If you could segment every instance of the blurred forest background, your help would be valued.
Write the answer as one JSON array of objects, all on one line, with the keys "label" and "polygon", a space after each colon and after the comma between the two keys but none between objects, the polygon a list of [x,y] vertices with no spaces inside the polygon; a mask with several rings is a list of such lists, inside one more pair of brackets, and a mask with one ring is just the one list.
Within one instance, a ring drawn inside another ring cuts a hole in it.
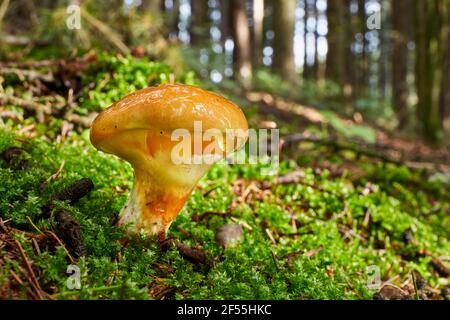
[{"label": "blurred forest background", "polygon": [[[308,104],[318,108],[333,110],[358,122],[363,120],[391,131],[396,131],[408,137],[422,137],[432,143],[446,143],[450,127],[450,0],[283,0],[160,0],[64,1],[2,0],[0,10],[1,32],[1,60],[16,60],[27,56],[40,58],[63,57],[98,47],[128,55],[163,60],[177,69],[187,66],[203,79],[227,88],[238,85],[239,89],[264,91]],[[79,12],[70,10],[69,4],[79,5],[80,28],[68,28],[70,16]]]}]

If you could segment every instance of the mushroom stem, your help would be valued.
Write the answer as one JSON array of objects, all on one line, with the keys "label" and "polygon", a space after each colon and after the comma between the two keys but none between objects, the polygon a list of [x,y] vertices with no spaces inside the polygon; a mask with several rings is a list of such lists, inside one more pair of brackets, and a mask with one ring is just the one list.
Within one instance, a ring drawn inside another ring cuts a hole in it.
[{"label": "mushroom stem", "polygon": [[160,180],[155,179],[151,172],[144,170],[135,168],[135,175],[134,184],[127,201],[120,213],[119,225],[126,225],[128,232],[135,235],[142,232],[147,236],[151,236],[156,235],[159,240],[164,240],[169,226],[176,217],[191,193],[193,186],[167,184]]}]

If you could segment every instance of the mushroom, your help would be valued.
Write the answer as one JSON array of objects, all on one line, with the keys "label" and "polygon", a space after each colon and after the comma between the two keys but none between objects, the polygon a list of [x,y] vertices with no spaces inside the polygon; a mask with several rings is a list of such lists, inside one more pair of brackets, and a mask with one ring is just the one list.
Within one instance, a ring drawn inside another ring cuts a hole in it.
[{"label": "mushroom", "polygon": [[[134,170],[134,184],[127,201],[120,212],[119,225],[125,225],[129,234],[134,235],[143,233],[148,236],[156,235],[159,240],[163,240],[170,225],[182,208],[199,179],[207,172],[214,163],[242,147],[246,142],[248,134],[248,126],[246,118],[240,108],[223,97],[194,86],[175,84],[168,84],[143,89],[130,94],[101,112],[96,118],[91,126],[90,139],[93,145],[101,151],[113,154],[129,162]],[[199,149],[197,143],[199,136],[201,140]]]}]

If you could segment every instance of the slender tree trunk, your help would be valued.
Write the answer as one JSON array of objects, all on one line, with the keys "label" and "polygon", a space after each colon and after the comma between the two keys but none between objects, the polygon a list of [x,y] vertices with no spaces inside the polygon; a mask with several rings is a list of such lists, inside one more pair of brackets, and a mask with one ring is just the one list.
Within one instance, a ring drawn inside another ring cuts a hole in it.
[{"label": "slender tree trunk", "polygon": [[358,97],[363,97],[367,96],[368,88],[368,71],[367,48],[366,34],[367,32],[367,18],[365,8],[366,0],[358,0],[358,21],[360,37],[361,51],[359,58],[356,88]]},{"label": "slender tree trunk", "polygon": [[[441,76],[442,70],[438,70],[436,62],[438,53],[437,50],[438,46],[436,34],[439,27],[439,21],[437,21],[437,0],[432,0],[428,1],[417,1],[416,14],[416,83],[418,99],[417,113],[419,122],[422,124],[422,130],[424,138],[431,142],[437,142],[438,138],[438,130],[440,126],[439,101],[437,99],[440,95]],[[439,90],[436,90],[437,86],[436,82],[439,82]]]},{"label": "slender tree trunk", "polygon": [[313,16],[313,9],[312,9],[309,1],[308,0],[304,0],[305,6],[305,12],[304,21],[305,25],[304,46],[305,49],[304,58],[303,77],[306,79],[313,79],[314,77],[314,62],[312,65],[308,63],[308,48],[309,50],[308,36],[312,33],[308,30],[307,26],[307,22],[309,18]]},{"label": "slender tree trunk", "polygon": [[344,96],[349,102],[353,96],[355,79],[354,75],[355,69],[355,55],[352,49],[352,46],[354,42],[354,28],[353,17],[351,13],[350,8],[351,0],[344,0],[344,18],[345,22],[343,26],[344,28],[344,34],[343,43],[345,55],[345,81],[343,90]]},{"label": "slender tree trunk", "polygon": [[386,62],[388,57],[387,52],[387,38],[386,33],[387,33],[385,29],[381,28],[381,30],[379,30],[379,40],[380,42],[379,47],[378,70],[377,72],[378,76],[378,81],[379,95],[383,97],[386,96],[387,78],[386,66]]},{"label": "slender tree trunk", "polygon": [[221,21],[220,24],[221,35],[221,39],[223,43],[229,38],[232,37],[230,25],[231,21],[230,5],[230,1],[228,0],[220,0]]},{"label": "slender tree trunk", "polygon": [[444,7],[443,9],[445,20],[443,27],[442,36],[442,43],[444,44],[443,71],[443,75],[441,83],[440,110],[440,115],[443,129],[450,130],[450,127],[445,128],[445,124],[450,125],[450,8]]},{"label": "slender tree trunk", "polygon": [[409,25],[411,24],[410,11],[414,7],[414,2],[411,0],[392,0],[393,39],[392,70],[392,80],[393,105],[397,116],[399,129],[403,129],[408,123],[408,85],[407,81],[408,69],[408,57],[409,57],[407,45],[409,40]]},{"label": "slender tree trunk", "polygon": [[191,5],[192,14],[191,18],[192,18],[190,30],[191,40],[191,44],[195,46],[205,46],[208,41],[208,36],[209,32],[208,27],[208,2],[204,0],[192,0]]},{"label": "slender tree trunk", "polygon": [[252,33],[253,39],[253,69],[259,68],[262,64],[262,57],[263,31],[264,9],[264,0],[253,0],[253,35]]},{"label": "slender tree trunk", "polygon": [[178,26],[179,22],[179,4],[180,6],[179,0],[173,0],[173,6],[168,17],[169,22],[168,22],[170,34],[178,36],[179,28]]},{"label": "slender tree trunk", "polygon": [[319,64],[318,43],[318,36],[319,38],[318,29],[318,12],[315,0],[313,3],[313,16],[315,20],[314,29],[314,39],[315,37],[314,46],[314,65],[312,66],[313,74],[313,78],[318,80],[319,76],[319,70],[320,66]]},{"label": "slender tree trunk", "polygon": [[230,13],[232,34],[234,41],[234,63],[237,74],[237,78],[240,83],[246,87],[250,87],[252,75],[251,50],[251,45],[250,32],[245,8],[243,2],[239,0],[230,0]]},{"label": "slender tree trunk", "polygon": [[326,78],[331,80],[343,87],[345,83],[345,65],[346,61],[345,54],[345,25],[345,1],[341,0],[329,0],[327,8],[328,32],[327,38],[328,44],[328,51],[326,61]]},{"label": "slender tree trunk", "polygon": [[273,23],[275,36],[274,39],[274,48],[273,67],[274,71],[280,75],[284,80],[296,83],[297,81],[297,74],[295,69],[294,50],[293,44],[295,23],[296,0],[285,0],[283,1],[278,1],[273,8]]},{"label": "slender tree trunk", "polygon": [[142,0],[140,7],[140,10],[154,14],[163,11],[164,5],[164,0]]}]

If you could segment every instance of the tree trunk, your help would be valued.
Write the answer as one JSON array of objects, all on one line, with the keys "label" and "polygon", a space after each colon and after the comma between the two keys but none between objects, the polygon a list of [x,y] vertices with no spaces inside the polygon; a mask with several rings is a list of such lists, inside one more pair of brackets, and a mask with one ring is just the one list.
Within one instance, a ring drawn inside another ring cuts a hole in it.
[{"label": "tree trunk", "polygon": [[164,2],[163,0],[142,0],[141,4],[139,8],[140,10],[151,13],[152,14],[160,13],[163,10]]},{"label": "tree trunk", "polygon": [[408,33],[409,33],[411,21],[410,16],[410,11],[414,4],[412,0],[392,0],[393,41],[392,66],[392,82],[393,106],[397,116],[398,122],[398,128],[402,129],[406,127],[408,123],[408,85],[407,81],[408,69],[408,50],[407,45],[410,38]]},{"label": "tree trunk", "polygon": [[251,84],[252,73],[251,52],[251,43],[250,34],[246,11],[243,2],[239,0],[230,0],[230,13],[232,34],[234,41],[234,50],[233,54],[235,69],[237,72],[237,80],[245,87],[249,87]]},{"label": "tree trunk", "polygon": [[344,36],[343,43],[345,55],[345,81],[343,89],[344,98],[350,103],[352,96],[353,98],[354,91],[355,75],[354,77],[355,69],[354,65],[355,63],[355,55],[352,46],[354,42],[354,18],[350,10],[351,0],[344,0],[344,18],[345,22],[343,26],[344,26]]},{"label": "tree trunk", "polygon": [[179,0],[173,0],[173,6],[168,17],[168,21],[169,31],[171,35],[175,35],[177,38],[179,31],[179,26],[178,28],[179,20],[179,7],[180,5]]},{"label": "tree trunk", "polygon": [[191,44],[195,46],[205,46],[208,41],[208,36],[209,32],[208,27],[208,1],[200,0],[192,0],[191,7],[192,13],[191,18],[192,18],[190,30]]},{"label": "tree trunk", "polygon": [[313,15],[312,11],[313,11],[308,0],[304,0],[305,5],[304,26],[305,24],[304,45],[305,51],[304,56],[304,60],[303,75],[304,79],[313,79],[314,77],[314,64],[312,64],[308,63],[308,47],[309,49],[308,42],[308,35],[310,35],[310,30],[308,30],[307,26],[307,22],[309,18]]},{"label": "tree trunk", "polygon": [[357,80],[356,84],[358,97],[363,97],[367,96],[368,88],[368,69],[366,37],[367,29],[367,18],[365,8],[366,0],[358,0],[358,21],[360,37],[361,51],[359,58]]},{"label": "tree trunk", "polygon": [[[387,79],[386,63],[388,58],[387,49],[388,40],[387,37],[387,32],[383,27],[379,32],[379,40],[380,42],[379,47],[378,70],[377,72],[378,76],[378,83],[379,95],[383,97],[387,96],[386,95]],[[382,22],[384,24],[384,18]]]},{"label": "tree trunk", "polygon": [[253,40],[253,69],[259,68],[262,64],[262,56],[263,32],[264,8],[264,0],[253,0],[253,34],[252,32]]},{"label": "tree trunk", "polygon": [[[438,43],[436,35],[439,28],[439,23],[437,13],[437,0],[429,1],[417,1],[416,14],[416,83],[418,99],[417,113],[418,119],[422,126],[422,131],[424,138],[431,142],[437,142],[438,138],[438,130],[440,126],[439,101],[438,100],[441,82],[440,82],[442,70],[437,70],[443,66],[436,65]],[[439,90],[438,94],[436,93],[437,81],[439,84]]]},{"label": "tree trunk", "polygon": [[326,59],[326,78],[333,81],[342,87],[345,83],[345,64],[346,60],[345,55],[346,54],[344,45],[345,39],[345,6],[345,1],[341,0],[332,0],[328,2],[327,12],[328,28],[327,42],[328,40],[328,51]]},{"label": "tree trunk", "polygon": [[230,25],[232,21],[231,20],[230,5],[230,1],[228,0],[220,0],[221,22],[220,20],[221,39],[224,44],[228,38],[232,37]]},{"label": "tree trunk", "polygon": [[[450,9],[447,7],[443,7],[444,11],[445,21],[443,26],[442,43],[445,44],[444,50],[443,65],[443,75],[441,83],[440,110],[440,114],[443,129],[450,130]],[[449,127],[445,128],[445,124],[449,125]]]},{"label": "tree trunk", "polygon": [[294,50],[293,45],[295,21],[296,0],[284,0],[276,3],[273,8],[273,24],[275,36],[274,41],[273,69],[277,73],[286,81],[297,83],[297,74],[295,69]]},{"label": "tree trunk", "polygon": [[319,38],[318,29],[318,12],[317,7],[315,2],[314,0],[312,9],[313,16],[315,20],[314,29],[314,63],[312,67],[312,75],[314,79],[318,79],[319,77],[319,70],[320,66],[319,64],[318,43],[318,36]]}]

